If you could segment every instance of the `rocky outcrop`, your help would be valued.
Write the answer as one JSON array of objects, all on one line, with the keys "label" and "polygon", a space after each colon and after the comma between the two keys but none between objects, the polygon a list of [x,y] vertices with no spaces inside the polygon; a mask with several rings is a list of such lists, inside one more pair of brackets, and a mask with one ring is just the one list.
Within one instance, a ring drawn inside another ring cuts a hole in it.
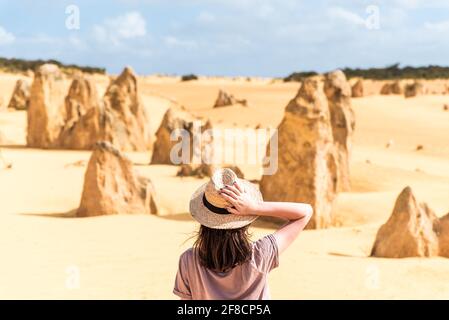
[{"label": "rocky outcrop", "polygon": [[29,105],[30,97],[30,82],[27,80],[23,79],[19,79],[16,83],[13,93],[9,102],[8,107],[9,109],[22,110],[27,110]]},{"label": "rocky outcrop", "polygon": [[238,99],[233,96],[233,95],[228,93],[223,90],[219,90],[219,92],[216,100],[214,104],[214,108],[229,106],[235,105],[236,104],[240,104],[244,106],[247,106],[247,100],[245,99]]},{"label": "rocky outcrop", "polygon": [[337,191],[350,191],[350,186],[349,162],[352,146],[353,134],[355,127],[355,118],[353,110],[351,106],[351,88],[343,72],[339,70],[326,74],[324,85],[324,91],[328,100],[334,144],[338,170],[337,171],[338,178]]},{"label": "rocky outcrop", "polygon": [[113,113],[115,120],[112,125],[113,144],[117,146],[120,150],[124,150],[145,151],[151,149],[151,138],[148,119],[140,97],[137,78],[131,68],[127,67],[119,76],[118,78],[111,82],[105,94],[104,99],[105,109]]},{"label": "rocky outcrop", "polygon": [[387,83],[382,86],[380,94],[382,95],[401,94],[403,93],[403,90],[401,85],[398,80],[394,82],[390,83]]},{"label": "rocky outcrop", "polygon": [[81,74],[78,74],[72,82],[67,95],[65,99],[66,119],[66,123],[73,123],[77,121],[84,115],[92,108],[97,108],[99,105],[99,101],[96,89],[95,84]]},{"label": "rocky outcrop", "polygon": [[[329,109],[326,97],[317,79],[307,78],[303,82],[297,96],[287,104],[284,117],[278,128],[278,170],[272,175],[264,175],[260,183],[260,188],[265,201],[293,201],[310,203],[314,209],[314,215],[306,228],[322,228],[328,226],[333,222],[332,207],[337,191],[337,163],[334,153],[333,136]],[[267,156],[269,156],[270,144],[267,148]]]},{"label": "rocky outcrop", "polygon": [[134,171],[131,161],[118,151],[113,145],[108,142],[98,142],[95,146],[87,167],[80,205],[76,214],[79,217],[86,217],[103,215],[126,214],[157,214],[159,209],[155,197],[155,192],[150,180],[137,175]]},{"label": "rocky outcrop", "polygon": [[392,213],[389,219],[378,231],[371,255],[378,257],[400,258],[409,257],[429,257],[439,255],[439,236],[444,242],[445,236],[441,236],[442,232],[440,224],[442,224],[429,207],[424,203],[419,203],[416,199],[410,187],[406,187],[400,194],[397,199]]},{"label": "rocky outcrop", "polygon": [[156,133],[156,140],[153,149],[151,164],[189,164],[195,159],[194,164],[199,164],[203,162],[208,163],[213,163],[210,160],[204,161],[203,160],[209,159],[213,156],[212,139],[211,131],[212,127],[209,121],[206,122],[194,116],[182,108],[174,107],[170,107],[166,112],[159,128]]},{"label": "rocky outcrop", "polygon": [[121,75],[111,83],[105,94],[104,100],[99,102],[96,95],[95,86],[86,79],[80,77],[74,80],[66,100],[67,121],[59,137],[59,147],[70,149],[80,149],[91,150],[97,141],[108,141],[121,151],[146,151],[151,149],[151,138],[148,121],[145,111],[140,99],[136,77],[130,68],[125,68]]},{"label": "rocky outcrop", "polygon": [[81,150],[91,150],[97,141],[107,140],[104,134],[104,130],[107,122],[104,108],[99,102],[96,90],[95,85],[80,73],[72,82],[65,100],[65,105],[66,115],[65,124],[58,139],[58,148]]},{"label": "rocky outcrop", "polygon": [[97,141],[105,141],[114,142],[113,127],[114,122],[117,121],[113,113],[105,109],[103,105],[98,105],[100,106],[88,110],[87,112],[76,121],[68,121],[61,133],[58,140],[58,148],[77,150],[92,150]]},{"label": "rocky outcrop", "polygon": [[405,98],[413,97],[415,96],[424,94],[424,87],[422,83],[417,81],[411,84],[408,84],[405,86],[404,93]]},{"label": "rocky outcrop", "polygon": [[364,95],[363,79],[359,79],[352,87],[351,89],[351,93],[352,97],[356,98],[365,96]]},{"label": "rocky outcrop", "polygon": [[437,234],[439,238],[439,255],[444,257],[448,257],[449,259],[449,212],[448,214],[440,218],[437,225],[437,230],[438,230]]},{"label": "rocky outcrop", "polygon": [[31,87],[29,107],[27,113],[27,118],[28,122],[27,129],[27,146],[31,147],[44,148],[54,147],[64,123],[65,114],[64,101],[67,91],[68,83],[57,66],[52,64],[44,64],[37,69],[35,73],[35,77]]}]

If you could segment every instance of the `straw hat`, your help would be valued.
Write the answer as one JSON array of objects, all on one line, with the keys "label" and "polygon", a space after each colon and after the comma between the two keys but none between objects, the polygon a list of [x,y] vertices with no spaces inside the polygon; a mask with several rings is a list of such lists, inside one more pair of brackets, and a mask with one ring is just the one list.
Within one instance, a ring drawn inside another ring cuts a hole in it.
[{"label": "straw hat", "polygon": [[246,180],[237,178],[236,174],[230,169],[225,168],[215,170],[209,182],[205,183],[195,191],[190,200],[190,212],[195,220],[197,220],[200,224],[213,229],[235,229],[243,227],[253,222],[258,217],[254,215],[237,215],[229,213],[225,208],[230,205],[219,193],[220,189],[228,185],[233,185],[236,180],[243,189],[256,201],[263,201],[262,195],[255,185]]}]

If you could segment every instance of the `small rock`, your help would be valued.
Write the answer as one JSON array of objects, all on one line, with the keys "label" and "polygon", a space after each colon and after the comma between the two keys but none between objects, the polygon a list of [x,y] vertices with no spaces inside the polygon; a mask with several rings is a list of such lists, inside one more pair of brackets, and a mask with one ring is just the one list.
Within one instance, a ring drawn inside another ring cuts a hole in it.
[{"label": "small rock", "polygon": [[14,90],[9,103],[8,106],[9,109],[21,110],[25,110],[28,108],[30,95],[30,89],[31,85],[30,81],[26,80],[19,79],[16,83]]},{"label": "small rock", "polygon": [[220,89],[216,100],[214,104],[214,108],[216,108],[230,106],[237,104],[241,104],[241,105],[246,107],[248,104],[246,99],[238,99],[233,96],[233,95],[228,93],[223,90]]},{"label": "small rock", "polygon": [[424,88],[422,83],[418,82],[414,82],[414,83],[406,85],[404,90],[404,94],[405,98],[413,97],[419,95],[424,94],[425,92]]},{"label": "small rock", "polygon": [[394,143],[394,141],[393,140],[389,140],[386,145],[385,147],[388,148],[392,147]]},{"label": "small rock", "polygon": [[359,79],[352,87],[351,89],[352,97],[363,97],[364,93],[363,83],[362,79]]}]

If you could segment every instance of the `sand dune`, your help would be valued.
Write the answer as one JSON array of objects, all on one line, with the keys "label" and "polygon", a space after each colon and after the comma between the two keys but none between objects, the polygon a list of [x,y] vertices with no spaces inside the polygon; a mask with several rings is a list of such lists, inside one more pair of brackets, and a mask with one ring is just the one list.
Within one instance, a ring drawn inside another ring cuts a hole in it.
[{"label": "sand dune", "polygon": [[[138,171],[152,180],[164,211],[163,216],[115,216],[73,219],[73,210],[79,206],[85,169],[91,152],[31,149],[25,147],[26,113],[2,111],[0,115],[0,130],[8,141],[1,148],[4,158],[13,164],[12,169],[0,169],[0,225],[2,261],[0,265],[0,298],[108,298],[141,299],[176,298],[171,292],[179,254],[192,243],[188,239],[198,227],[187,214],[190,195],[205,180],[176,177],[177,167],[165,165],[148,165],[152,154],[144,152],[128,153]],[[351,299],[449,298],[449,260],[444,258],[428,258],[386,259],[368,258],[378,228],[389,217],[397,195],[407,184],[441,216],[449,212],[449,112],[444,112],[441,106],[449,101],[445,95],[428,95],[407,99],[400,96],[372,96],[352,100],[356,116],[355,140],[351,164],[352,191],[339,194],[336,209],[336,228],[305,231],[281,258],[280,267],[270,275],[270,285],[274,299]],[[212,79],[181,83],[170,78],[144,77],[141,82],[144,104],[151,116],[151,129],[156,130],[164,113],[172,103],[178,103],[197,115],[210,119],[219,126],[252,127],[258,125],[276,127],[282,118],[285,105],[296,93],[299,84],[271,82],[263,79],[255,81]],[[227,108],[211,109],[220,88],[247,100],[249,107],[235,106]],[[13,89],[16,76],[2,74],[0,80],[0,96],[7,97]],[[254,238],[273,231],[266,224],[258,223],[253,229]],[[249,178],[260,178],[260,172],[252,167],[240,166]],[[104,78],[101,85],[104,92],[107,82]],[[79,271],[79,282],[72,280]],[[416,151],[417,145],[423,145],[423,150]]]}]

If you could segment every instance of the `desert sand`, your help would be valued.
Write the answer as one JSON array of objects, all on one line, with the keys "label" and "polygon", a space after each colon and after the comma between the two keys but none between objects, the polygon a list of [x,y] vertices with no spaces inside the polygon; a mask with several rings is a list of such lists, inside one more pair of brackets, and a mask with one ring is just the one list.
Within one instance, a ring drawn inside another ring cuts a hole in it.
[{"label": "desert sand", "polygon": [[[163,211],[163,215],[122,215],[84,218],[75,218],[74,214],[80,203],[84,174],[91,152],[26,148],[26,111],[2,111],[0,115],[0,130],[4,140],[0,145],[3,156],[13,168],[0,170],[0,298],[83,299],[176,299],[172,292],[179,254],[193,243],[191,238],[198,226],[188,215],[188,201],[193,191],[207,179],[176,177],[177,167],[168,165],[149,165],[151,152],[127,152],[138,172],[152,180]],[[304,231],[293,245],[280,257],[280,267],[272,272],[269,278],[272,298],[280,299],[449,299],[449,258],[416,258],[390,259],[369,257],[377,230],[390,216],[396,197],[405,186],[410,185],[421,200],[426,201],[439,217],[449,212],[449,111],[443,111],[443,105],[449,103],[449,96],[433,94],[406,99],[402,96],[373,95],[351,99],[357,120],[351,163],[351,191],[338,194],[335,226],[327,229]],[[201,78],[197,81],[181,82],[176,78],[148,76],[139,78],[144,106],[151,116],[151,129],[155,132],[166,110],[173,104],[181,105],[196,115],[210,119],[218,127],[276,127],[282,118],[287,102],[294,97],[299,87],[299,83],[284,83],[267,79],[248,79]],[[213,109],[219,88],[248,101],[248,108],[239,105]],[[0,73],[0,96],[6,104],[17,80],[23,76]],[[253,239],[274,231],[271,224],[258,222],[252,227]],[[247,179],[260,179],[260,169],[241,165]],[[101,95],[108,84],[108,77],[101,77],[96,82]],[[441,81],[428,84],[441,86]],[[422,144],[423,150],[415,149]]]}]

